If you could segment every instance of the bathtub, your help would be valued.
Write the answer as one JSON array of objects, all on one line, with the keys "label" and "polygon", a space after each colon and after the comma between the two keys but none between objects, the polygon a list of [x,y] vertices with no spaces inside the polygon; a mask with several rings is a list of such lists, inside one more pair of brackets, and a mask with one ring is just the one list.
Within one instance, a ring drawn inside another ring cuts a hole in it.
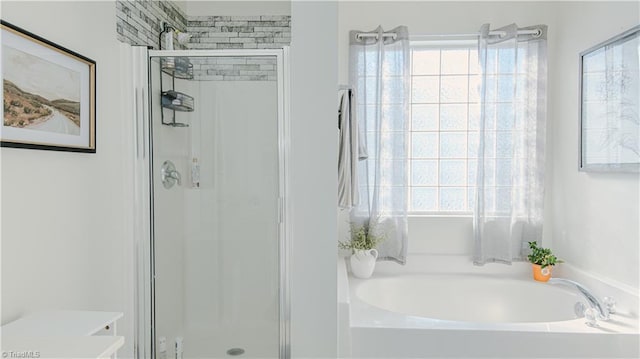
[{"label": "bathtub", "polygon": [[481,267],[473,266],[467,257],[456,256],[413,255],[409,258],[406,267],[388,262],[379,262],[372,278],[363,280],[348,276],[343,261],[339,272],[343,278],[339,280],[339,308],[341,329],[340,338],[349,338],[349,343],[340,343],[340,356],[358,358],[603,358],[622,357],[639,358],[640,337],[638,329],[638,296],[632,289],[612,287],[565,268],[562,276],[576,280],[594,291],[599,298],[609,294],[618,300],[618,312],[608,321],[599,321],[597,327],[586,326],[584,318],[578,318],[574,312],[574,305],[582,298],[570,288],[532,281],[529,264],[517,262],[510,266],[492,264]]}]

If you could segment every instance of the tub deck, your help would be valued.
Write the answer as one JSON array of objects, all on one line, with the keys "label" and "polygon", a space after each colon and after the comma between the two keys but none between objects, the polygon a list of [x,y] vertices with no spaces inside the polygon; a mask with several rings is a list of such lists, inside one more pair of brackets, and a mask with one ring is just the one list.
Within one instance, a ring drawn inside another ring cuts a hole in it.
[{"label": "tub deck", "polygon": [[[508,322],[498,323],[435,319],[409,315],[382,309],[367,303],[357,296],[358,288],[368,281],[347,276],[344,261],[338,282],[342,287],[339,291],[342,333],[351,338],[350,343],[340,345],[341,357],[368,358],[519,358],[587,358],[640,357],[640,337],[638,327],[638,297],[627,288],[621,288],[600,283],[570,268],[561,271],[555,268],[554,275],[575,280],[592,289],[599,298],[608,295],[618,300],[618,310],[609,321],[599,321],[597,327],[586,326],[584,318],[544,322]],[[525,281],[533,281],[528,263],[515,263],[510,266],[499,264],[488,264],[481,267],[473,266],[468,257],[452,256],[419,255],[410,257],[405,267],[389,262],[379,262],[372,278],[397,278],[398,276],[440,274],[464,276],[469,275]],[[348,312],[349,318],[343,317]]]}]

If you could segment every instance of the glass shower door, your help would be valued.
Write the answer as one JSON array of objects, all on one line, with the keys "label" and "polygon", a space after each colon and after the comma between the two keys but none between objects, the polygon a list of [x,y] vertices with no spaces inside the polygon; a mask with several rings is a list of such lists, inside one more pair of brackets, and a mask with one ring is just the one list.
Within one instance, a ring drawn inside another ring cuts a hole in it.
[{"label": "glass shower door", "polygon": [[247,358],[276,358],[280,357],[281,239],[279,207],[281,192],[280,118],[282,110],[277,56],[267,55],[199,56],[196,51],[182,51],[180,56],[150,56],[151,149],[153,201],[152,208],[153,334],[155,358],[227,358],[232,355]]}]

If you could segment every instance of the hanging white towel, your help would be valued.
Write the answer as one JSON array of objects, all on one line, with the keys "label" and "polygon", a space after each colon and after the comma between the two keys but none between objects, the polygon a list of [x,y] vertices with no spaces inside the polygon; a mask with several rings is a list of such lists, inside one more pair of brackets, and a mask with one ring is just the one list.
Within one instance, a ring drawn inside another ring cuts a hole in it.
[{"label": "hanging white towel", "polygon": [[363,160],[368,157],[365,142],[360,139],[361,134],[358,128],[357,118],[355,114],[355,104],[354,91],[348,89],[342,93],[340,100],[340,105],[338,115],[339,139],[338,178],[338,204],[340,208],[351,208],[359,203],[358,186],[358,170],[357,168],[358,160]]}]

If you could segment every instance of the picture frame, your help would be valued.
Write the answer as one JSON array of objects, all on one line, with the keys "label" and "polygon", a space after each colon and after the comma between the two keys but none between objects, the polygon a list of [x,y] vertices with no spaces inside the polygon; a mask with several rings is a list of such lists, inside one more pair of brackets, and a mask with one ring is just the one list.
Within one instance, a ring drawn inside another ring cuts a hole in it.
[{"label": "picture frame", "polygon": [[18,148],[91,153],[96,153],[96,62],[86,57],[0,19],[2,38],[2,56],[1,63],[3,86],[3,114],[0,129],[0,146]]},{"label": "picture frame", "polygon": [[640,24],[622,33],[592,47],[580,53],[580,103],[579,170],[585,172],[640,172],[640,65],[638,59],[640,48]]}]

